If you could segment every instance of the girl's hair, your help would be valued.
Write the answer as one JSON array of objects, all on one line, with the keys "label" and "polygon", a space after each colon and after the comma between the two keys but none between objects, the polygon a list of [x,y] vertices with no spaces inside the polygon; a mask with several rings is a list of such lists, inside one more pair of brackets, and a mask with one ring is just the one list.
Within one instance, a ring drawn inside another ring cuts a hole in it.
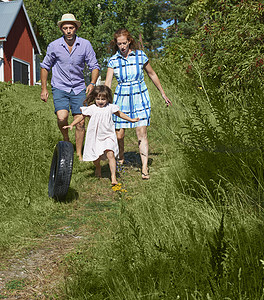
[{"label": "girl's hair", "polygon": [[137,48],[137,44],[135,40],[127,29],[123,28],[119,28],[114,34],[114,37],[112,41],[110,42],[110,46],[114,54],[119,49],[117,45],[117,38],[121,36],[126,36],[128,41],[130,42],[129,47],[132,50],[136,50]]},{"label": "girl's hair", "polygon": [[95,102],[96,97],[104,96],[107,100],[108,103],[113,103],[112,91],[111,90],[108,86],[102,85],[98,85],[100,86],[95,86],[91,93],[89,93],[86,97],[86,98],[83,103],[84,106],[89,106],[96,103]]}]

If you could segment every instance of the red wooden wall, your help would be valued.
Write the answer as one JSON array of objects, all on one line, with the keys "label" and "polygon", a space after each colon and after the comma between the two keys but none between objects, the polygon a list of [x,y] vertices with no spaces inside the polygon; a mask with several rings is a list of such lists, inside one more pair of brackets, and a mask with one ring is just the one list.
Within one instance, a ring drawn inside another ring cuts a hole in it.
[{"label": "red wooden wall", "polygon": [[26,62],[30,63],[30,85],[33,85],[33,49],[34,41],[24,12],[22,6],[19,13],[7,38],[7,41],[3,44],[4,50],[4,81],[7,82],[12,80],[12,64],[11,60],[12,56],[13,56]]}]

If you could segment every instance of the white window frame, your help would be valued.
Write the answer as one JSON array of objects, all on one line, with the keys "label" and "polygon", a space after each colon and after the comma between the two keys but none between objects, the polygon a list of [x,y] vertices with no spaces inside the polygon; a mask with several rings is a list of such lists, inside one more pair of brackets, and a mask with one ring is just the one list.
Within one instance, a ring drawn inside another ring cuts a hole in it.
[{"label": "white window frame", "polygon": [[12,62],[16,61],[21,63],[27,65],[28,69],[28,85],[30,85],[31,74],[30,73],[30,63],[27,62],[23,60],[19,59],[15,57],[13,57],[11,58],[12,70],[12,83],[14,83],[14,63]]},{"label": "white window frame", "polygon": [[33,64],[33,85],[37,84],[36,83],[36,57],[34,49],[34,46],[32,49]]}]

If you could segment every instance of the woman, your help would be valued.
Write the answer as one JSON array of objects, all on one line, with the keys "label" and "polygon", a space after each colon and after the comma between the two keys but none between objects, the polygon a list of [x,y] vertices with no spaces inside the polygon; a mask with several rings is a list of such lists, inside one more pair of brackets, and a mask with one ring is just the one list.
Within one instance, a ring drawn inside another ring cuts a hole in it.
[{"label": "woman", "polygon": [[148,165],[148,151],[147,128],[150,123],[150,115],[151,109],[149,95],[144,79],[144,74],[143,70],[145,70],[152,81],[160,92],[165,101],[166,105],[171,105],[171,101],[167,97],[162,87],[158,77],[154,70],[153,70],[145,53],[140,50],[136,50],[135,41],[127,29],[120,29],[115,32],[114,38],[111,43],[116,53],[110,59],[108,63],[108,67],[105,84],[110,88],[112,83],[113,76],[115,76],[118,82],[114,97],[114,104],[118,105],[120,109],[131,118],[139,118],[140,122],[132,123],[125,121],[114,115],[113,118],[115,125],[119,148],[119,161],[122,165],[124,161],[124,144],[125,128],[136,128],[136,132],[138,140],[140,156],[142,163],[142,179],[149,179]]}]

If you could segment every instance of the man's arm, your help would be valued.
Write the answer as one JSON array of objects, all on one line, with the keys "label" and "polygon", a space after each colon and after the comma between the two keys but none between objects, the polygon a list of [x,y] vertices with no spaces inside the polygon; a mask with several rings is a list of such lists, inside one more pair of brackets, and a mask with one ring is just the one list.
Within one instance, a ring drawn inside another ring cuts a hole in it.
[{"label": "man's arm", "polygon": [[87,86],[86,93],[88,94],[92,91],[97,80],[99,76],[99,69],[93,69],[91,73],[91,83]]},{"label": "man's arm", "polygon": [[41,93],[41,100],[43,100],[44,102],[48,102],[47,101],[49,94],[47,88],[47,84],[48,72],[45,68],[41,68],[41,90],[42,88]]}]

